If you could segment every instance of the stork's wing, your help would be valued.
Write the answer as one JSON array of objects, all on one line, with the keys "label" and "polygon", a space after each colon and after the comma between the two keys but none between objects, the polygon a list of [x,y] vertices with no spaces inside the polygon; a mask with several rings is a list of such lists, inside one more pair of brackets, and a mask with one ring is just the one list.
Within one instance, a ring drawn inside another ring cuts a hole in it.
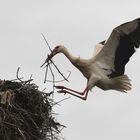
[{"label": "stork's wing", "polygon": [[96,56],[102,49],[104,47],[105,41],[103,41],[95,45],[94,50],[93,56]]},{"label": "stork's wing", "polygon": [[104,65],[105,64],[108,66],[110,71],[112,71],[109,76],[112,77],[118,76],[124,74],[125,66],[129,59],[133,54],[135,52],[135,48],[138,48],[140,44],[140,18],[139,18],[129,22],[125,23],[119,26],[114,29],[113,30],[105,45],[101,51],[97,54],[95,58],[99,63]]}]

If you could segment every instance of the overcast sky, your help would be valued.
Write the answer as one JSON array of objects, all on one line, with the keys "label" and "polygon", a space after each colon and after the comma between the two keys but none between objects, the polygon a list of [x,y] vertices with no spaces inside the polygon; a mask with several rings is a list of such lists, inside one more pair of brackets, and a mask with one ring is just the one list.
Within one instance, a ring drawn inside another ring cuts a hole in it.
[{"label": "overcast sky", "polygon": [[[45,59],[47,54],[49,51],[41,35],[42,32],[46,37],[52,47],[52,48],[59,44],[63,44],[75,55],[88,58],[93,54],[94,46],[97,43],[108,38],[113,28],[123,23],[134,19],[140,17],[140,0],[132,0],[131,2],[127,0],[119,0],[115,1],[111,0],[44,0],[0,0],[0,62],[1,66],[0,79],[15,79],[17,67],[21,66],[20,75],[27,79],[33,74],[34,82],[39,85],[41,90],[46,87],[48,92],[52,90],[51,84],[43,84],[45,70],[39,68]],[[83,101],[74,97],[62,102],[60,106],[55,106],[55,112],[60,114],[57,118],[59,122],[67,126],[67,128],[62,131],[63,136],[68,140],[140,140],[140,104],[139,69],[140,51],[137,51],[126,68],[126,72],[132,80],[133,89],[127,94],[122,94],[116,91],[102,91],[101,89],[95,88],[89,93],[87,101]],[[86,80],[76,68],[62,55],[57,55],[54,60],[63,73],[67,75],[69,70],[72,72],[69,83],[58,83],[80,91],[84,89],[86,85]],[[61,94],[55,93],[54,100],[57,101],[70,96]]]}]

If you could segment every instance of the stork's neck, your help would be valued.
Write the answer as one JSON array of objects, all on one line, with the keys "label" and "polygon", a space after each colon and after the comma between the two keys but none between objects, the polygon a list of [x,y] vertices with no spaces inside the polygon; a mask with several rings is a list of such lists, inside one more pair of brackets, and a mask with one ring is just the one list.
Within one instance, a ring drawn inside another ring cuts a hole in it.
[{"label": "stork's neck", "polygon": [[90,72],[88,70],[89,63],[88,59],[81,59],[80,57],[76,57],[70,54],[68,50],[66,49],[67,48],[63,49],[62,53],[67,57],[74,66],[78,68],[87,79],[89,79],[90,75]]},{"label": "stork's neck", "polygon": [[62,52],[70,61],[72,64],[75,64],[77,61],[79,57],[76,57],[71,54],[67,49],[68,48],[64,48]]}]

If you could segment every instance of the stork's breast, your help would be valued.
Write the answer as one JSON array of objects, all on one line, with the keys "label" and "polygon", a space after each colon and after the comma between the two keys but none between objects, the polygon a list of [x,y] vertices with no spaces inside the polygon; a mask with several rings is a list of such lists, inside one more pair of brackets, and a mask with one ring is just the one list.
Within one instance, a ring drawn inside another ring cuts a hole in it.
[{"label": "stork's breast", "polygon": [[90,67],[86,64],[81,64],[76,66],[83,75],[85,78],[89,79],[90,76],[92,71]]}]

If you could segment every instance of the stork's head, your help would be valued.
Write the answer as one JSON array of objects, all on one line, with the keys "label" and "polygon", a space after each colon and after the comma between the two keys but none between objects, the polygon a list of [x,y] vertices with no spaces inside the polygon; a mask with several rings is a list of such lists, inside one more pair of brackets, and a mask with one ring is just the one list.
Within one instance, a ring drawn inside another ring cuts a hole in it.
[{"label": "stork's head", "polygon": [[51,53],[49,59],[51,59],[57,54],[63,52],[63,51],[65,47],[63,45],[59,45],[55,47]]},{"label": "stork's head", "polygon": [[65,47],[62,45],[57,45],[52,52],[53,54],[53,56],[57,54],[58,53],[64,52],[63,51]]},{"label": "stork's head", "polygon": [[59,45],[55,47],[52,51],[50,55],[48,55],[48,57],[45,61],[41,66],[41,68],[44,64],[49,62],[49,60],[50,60],[57,54],[63,52],[64,49],[65,51],[65,47],[61,45]]}]

